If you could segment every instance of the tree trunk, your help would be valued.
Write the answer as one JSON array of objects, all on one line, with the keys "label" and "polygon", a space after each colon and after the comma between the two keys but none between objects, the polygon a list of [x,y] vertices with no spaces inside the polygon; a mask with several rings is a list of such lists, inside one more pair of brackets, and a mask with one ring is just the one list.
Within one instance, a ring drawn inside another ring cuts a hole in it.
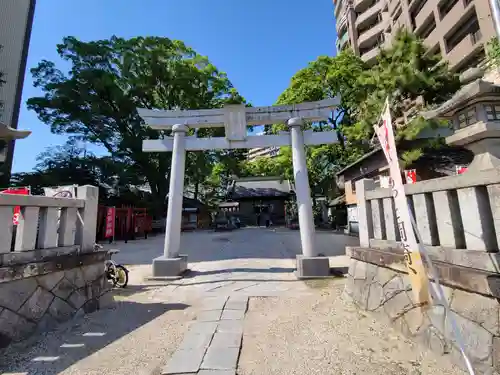
[{"label": "tree trunk", "polygon": [[199,190],[199,188],[200,182],[198,181],[195,182],[194,191],[194,200],[198,200]]},{"label": "tree trunk", "polygon": [[167,185],[168,187],[168,181],[154,181],[149,183],[151,190],[152,197],[153,203],[153,208],[151,214],[154,218],[159,219],[163,217],[165,213],[166,203],[166,198],[168,190]]}]

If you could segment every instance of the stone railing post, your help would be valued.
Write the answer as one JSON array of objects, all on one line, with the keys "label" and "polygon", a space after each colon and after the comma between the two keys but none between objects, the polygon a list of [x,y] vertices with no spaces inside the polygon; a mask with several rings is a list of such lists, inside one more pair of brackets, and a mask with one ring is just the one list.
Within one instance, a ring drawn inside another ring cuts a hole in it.
[{"label": "stone railing post", "polygon": [[358,212],[359,238],[361,247],[370,247],[370,238],[373,238],[373,221],[371,204],[366,200],[366,190],[373,190],[375,186],[373,179],[363,179],[355,182],[356,189],[356,193]]},{"label": "stone railing post", "polygon": [[98,198],[99,192],[98,187],[87,185],[77,187],[77,198],[86,200],[84,208],[78,210],[79,214],[83,221],[83,224],[78,217],[77,219],[76,234],[76,243],[80,245],[81,249],[81,252],[93,252],[96,239],[97,219],[98,209]]}]

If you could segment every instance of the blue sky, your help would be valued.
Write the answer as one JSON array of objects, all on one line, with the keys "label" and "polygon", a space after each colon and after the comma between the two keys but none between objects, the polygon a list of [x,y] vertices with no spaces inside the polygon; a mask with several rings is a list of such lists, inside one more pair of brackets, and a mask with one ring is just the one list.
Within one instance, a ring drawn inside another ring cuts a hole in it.
[{"label": "blue sky", "polygon": [[65,143],[65,137],[51,134],[48,125],[41,123],[33,112],[27,110],[25,104],[27,99],[41,93],[32,86],[32,77],[28,70],[44,58],[59,62],[55,47],[65,36],[71,35],[83,40],[105,39],[113,35],[128,37],[153,35],[182,40],[201,54],[206,55],[221,70],[226,72],[233,84],[245,98],[255,105],[271,105],[286,87],[295,72],[320,55],[334,55],[336,35],[332,0],[105,0],[70,1],[66,0],[37,0],[37,5],[31,40],[19,127],[33,130],[31,136],[16,143],[13,172],[30,171],[36,163],[36,156],[47,147]]}]

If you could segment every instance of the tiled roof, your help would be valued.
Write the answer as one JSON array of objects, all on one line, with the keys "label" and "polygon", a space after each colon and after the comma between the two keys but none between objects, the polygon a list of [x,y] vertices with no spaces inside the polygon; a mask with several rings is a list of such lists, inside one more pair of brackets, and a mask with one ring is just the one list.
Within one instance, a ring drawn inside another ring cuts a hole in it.
[{"label": "tiled roof", "polygon": [[263,197],[284,197],[291,194],[292,188],[288,180],[282,180],[277,177],[275,178],[252,178],[235,180],[233,185],[230,189],[229,196],[234,199],[240,198]]}]

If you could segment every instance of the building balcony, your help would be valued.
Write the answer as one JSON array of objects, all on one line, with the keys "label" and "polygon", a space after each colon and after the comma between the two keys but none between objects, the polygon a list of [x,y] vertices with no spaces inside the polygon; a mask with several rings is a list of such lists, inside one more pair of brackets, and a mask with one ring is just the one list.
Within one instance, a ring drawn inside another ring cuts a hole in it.
[{"label": "building balcony", "polygon": [[396,32],[400,29],[405,27],[406,25],[404,21],[402,16],[399,16],[397,20],[393,21],[392,30],[393,34],[395,35]]},{"label": "building balcony", "polygon": [[364,32],[365,33],[360,34],[358,38],[358,46],[361,48],[367,46],[371,44],[374,44],[375,40],[383,33],[386,25],[386,21],[382,21],[372,27]]},{"label": "building balcony", "polygon": [[458,1],[455,5],[446,15],[440,22],[441,34],[446,36],[456,28],[457,24],[460,24],[460,21],[470,16],[473,11],[475,10],[474,3],[471,3],[465,7],[465,3],[462,1]]},{"label": "building balcony", "polygon": [[337,19],[337,25],[336,23],[337,33],[340,34],[341,34],[348,29],[348,16],[347,12],[344,12],[341,16],[341,17]]},{"label": "building balcony", "polygon": [[374,22],[374,18],[375,18],[377,14],[381,13],[382,10],[385,4],[385,2],[381,0],[374,5],[367,9],[356,18],[356,22],[355,23],[356,27],[361,27],[371,22]]},{"label": "building balcony", "polygon": [[434,16],[433,12],[436,6],[436,3],[432,0],[427,0],[427,1],[423,7],[420,11],[415,17],[415,33],[419,33],[420,29],[424,26],[425,26],[426,22],[429,18],[429,17]]},{"label": "building balcony", "polygon": [[424,40],[424,44],[429,50],[433,50],[436,46],[438,46],[440,42],[440,36],[437,30],[437,28],[435,28]]},{"label": "building balcony", "polygon": [[345,7],[345,1],[347,0],[336,0],[334,3],[334,14],[336,18],[338,18],[342,12],[340,11],[343,10]]},{"label": "building balcony", "polygon": [[[354,8],[355,11],[360,12],[361,12],[369,7],[369,4],[373,1],[371,0],[354,0],[353,4]],[[382,1],[384,0],[380,0]]]},{"label": "building balcony", "polygon": [[396,10],[401,3],[400,0],[388,0],[388,11],[391,18],[394,14]]},{"label": "building balcony", "polygon": [[[408,8],[409,12],[411,12],[417,7],[425,0],[411,0],[407,3],[409,3]],[[429,0],[427,1],[434,2],[435,2],[435,0]]]},{"label": "building balcony", "polygon": [[377,57],[379,53],[380,47],[376,46],[374,48],[366,52],[361,55],[361,59],[367,64],[371,66],[372,65],[374,65],[377,61]]},{"label": "building balcony", "polygon": [[347,43],[349,43],[350,39],[349,38],[349,33],[347,32],[345,32],[342,36],[338,38],[337,43],[337,48],[340,52],[342,50]]},{"label": "building balcony", "polygon": [[480,48],[483,48],[482,37],[481,32],[477,31],[476,33],[470,34],[468,35],[459,43],[447,54],[447,58],[449,61],[451,71],[455,70],[460,63],[467,60],[477,53]]}]

